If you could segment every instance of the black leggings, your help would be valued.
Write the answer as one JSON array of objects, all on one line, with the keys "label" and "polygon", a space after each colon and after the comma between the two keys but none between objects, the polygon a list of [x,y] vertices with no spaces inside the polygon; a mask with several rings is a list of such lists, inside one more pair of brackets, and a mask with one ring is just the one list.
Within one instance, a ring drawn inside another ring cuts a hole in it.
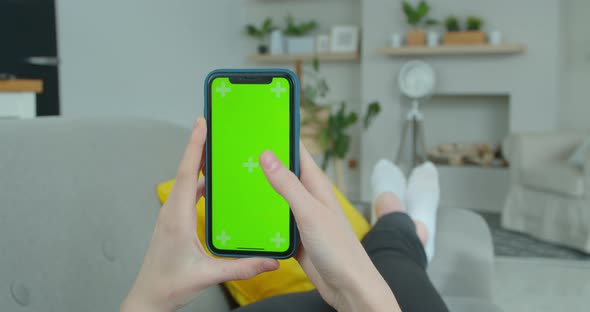
[{"label": "black leggings", "polygon": [[[425,252],[417,235],[414,223],[407,214],[397,212],[383,216],[361,242],[370,258],[393,292],[402,310],[410,312],[419,311],[435,312],[448,310],[440,295],[434,287],[426,273],[426,266],[427,262]],[[301,311],[312,312],[335,311],[321,297],[317,290],[276,296],[239,308],[234,312],[263,312],[278,311],[282,312]]]}]

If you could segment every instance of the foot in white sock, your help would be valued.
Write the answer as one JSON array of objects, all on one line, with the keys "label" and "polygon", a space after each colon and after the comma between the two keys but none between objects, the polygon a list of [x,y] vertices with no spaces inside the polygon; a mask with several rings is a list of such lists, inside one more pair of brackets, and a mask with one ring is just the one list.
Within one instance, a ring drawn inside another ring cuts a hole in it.
[{"label": "foot in white sock", "polygon": [[436,223],[440,194],[438,172],[434,165],[430,162],[426,162],[413,170],[409,178],[406,201],[407,205],[408,213],[414,221],[418,221],[424,224],[428,233],[428,237],[425,246],[425,250],[429,263],[434,255],[435,245]]},{"label": "foot in white sock", "polygon": [[383,193],[388,192],[392,193],[397,196],[402,203],[404,202],[406,193],[406,179],[402,171],[394,164],[388,160],[382,159],[378,161],[373,170],[371,181],[373,194],[373,203],[371,213],[371,225],[375,224],[378,218],[375,209],[375,202],[378,196]]}]

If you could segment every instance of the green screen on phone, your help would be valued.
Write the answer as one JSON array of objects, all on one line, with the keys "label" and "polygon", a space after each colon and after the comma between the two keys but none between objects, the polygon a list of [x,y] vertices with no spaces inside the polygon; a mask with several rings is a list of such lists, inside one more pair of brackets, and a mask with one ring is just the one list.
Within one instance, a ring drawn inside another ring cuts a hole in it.
[{"label": "green screen on phone", "polygon": [[290,209],[288,204],[269,184],[259,164],[259,156],[266,150],[272,150],[286,167],[290,168],[290,111],[291,87],[288,79],[281,77],[272,77],[269,83],[232,83],[228,77],[216,77],[210,84],[210,159],[211,176],[210,191],[210,241],[214,248],[224,251],[286,252],[290,247]]}]

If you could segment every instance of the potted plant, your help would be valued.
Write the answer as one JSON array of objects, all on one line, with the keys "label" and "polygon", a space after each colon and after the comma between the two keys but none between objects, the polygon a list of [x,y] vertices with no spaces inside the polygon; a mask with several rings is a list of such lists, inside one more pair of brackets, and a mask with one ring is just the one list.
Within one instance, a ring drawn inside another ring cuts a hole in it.
[{"label": "potted plant", "polygon": [[447,31],[444,36],[443,39],[444,44],[449,45],[458,45],[481,44],[486,44],[486,37],[485,33],[481,29],[483,24],[483,20],[479,17],[471,16],[466,19],[466,31],[461,31],[458,20],[454,17],[451,16],[446,19],[446,25]]},{"label": "potted plant", "polygon": [[445,19],[445,27],[448,33],[449,32],[459,32],[461,29],[460,23],[458,18],[454,16],[450,16]]},{"label": "potted plant", "polygon": [[314,53],[315,49],[315,38],[308,34],[317,28],[317,22],[312,20],[307,22],[296,23],[293,17],[290,14],[286,19],[287,25],[284,31],[286,38],[287,46],[287,50],[288,54],[309,54]]},{"label": "potted plant", "polygon": [[254,38],[258,40],[258,54],[264,54],[268,53],[268,49],[267,38],[273,29],[273,23],[271,18],[266,18],[263,22],[260,27],[254,26],[256,25],[250,24],[246,25],[245,30],[247,35]]},{"label": "potted plant", "polygon": [[[351,137],[347,132],[348,128],[357,123],[358,119],[358,114],[354,112],[347,112],[346,107],[346,102],[342,102],[338,110],[329,116],[328,122],[326,126],[322,131],[320,137],[321,143],[324,149],[324,157],[321,168],[326,169],[329,161],[333,158],[340,159],[344,159],[348,154],[350,145]],[[367,106],[367,111],[363,117],[363,125],[364,129],[368,129],[376,116],[380,113],[381,109],[380,102],[374,101]]]},{"label": "potted plant", "polygon": [[483,23],[483,21],[481,18],[474,16],[469,16],[466,23],[467,25],[467,31],[480,31]]},{"label": "potted plant", "polygon": [[421,46],[425,45],[426,37],[425,33],[423,28],[430,25],[435,25],[438,23],[436,20],[427,18],[427,16],[430,10],[430,6],[423,0],[415,7],[411,5],[408,1],[404,0],[402,3],[402,7],[404,12],[406,16],[407,23],[412,27],[412,30],[408,31],[406,37],[406,44],[410,46]]},{"label": "potted plant", "polygon": [[[342,192],[346,192],[346,186],[344,174],[345,166],[345,159],[349,152],[351,143],[351,136],[348,132],[350,127],[356,124],[358,120],[358,115],[354,112],[347,111],[346,106],[346,102],[342,102],[338,110],[330,115],[326,127],[320,132],[320,141],[324,151],[324,155],[321,166],[325,172],[330,161],[333,160],[334,178],[336,185]],[[381,109],[379,102],[374,101],[368,105],[367,110],[363,118],[363,122],[364,130],[368,128],[376,116],[380,113]]]},{"label": "potted plant", "polygon": [[[321,164],[323,171],[327,170],[328,164],[332,161],[334,172],[334,181],[341,191],[345,191],[344,174],[344,159],[349,152],[351,137],[348,133],[349,128],[358,122],[358,113],[346,111],[346,103],[341,103],[340,108],[333,113],[331,109],[333,107],[326,98],[329,88],[327,81],[319,73],[319,61],[316,57],[313,62],[313,71],[306,72],[306,81],[313,81],[304,85],[301,100],[301,126],[300,133],[302,142],[312,154],[324,156]],[[374,119],[380,113],[381,109],[379,102],[372,102],[368,107],[363,119],[363,125],[365,129],[369,127]]]}]

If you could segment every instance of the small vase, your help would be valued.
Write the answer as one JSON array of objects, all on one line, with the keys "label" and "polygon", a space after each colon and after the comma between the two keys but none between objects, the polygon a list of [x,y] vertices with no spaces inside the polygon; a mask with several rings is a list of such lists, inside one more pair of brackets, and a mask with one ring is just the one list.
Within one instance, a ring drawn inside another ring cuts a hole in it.
[{"label": "small vase", "polygon": [[281,55],[285,54],[285,43],[283,33],[280,29],[276,29],[272,31],[270,38],[270,54],[273,55]]},{"label": "small vase", "polygon": [[489,44],[494,45],[500,45],[502,42],[502,33],[498,30],[493,30],[495,31],[491,31],[488,35],[488,40]]},{"label": "small vase", "polygon": [[440,37],[439,33],[438,33],[434,31],[429,31],[427,34],[427,46],[430,47],[435,47],[439,45]]},{"label": "small vase", "polygon": [[394,33],[391,37],[391,47],[394,48],[399,48],[402,46],[403,42],[403,37],[402,35],[398,33]]}]

